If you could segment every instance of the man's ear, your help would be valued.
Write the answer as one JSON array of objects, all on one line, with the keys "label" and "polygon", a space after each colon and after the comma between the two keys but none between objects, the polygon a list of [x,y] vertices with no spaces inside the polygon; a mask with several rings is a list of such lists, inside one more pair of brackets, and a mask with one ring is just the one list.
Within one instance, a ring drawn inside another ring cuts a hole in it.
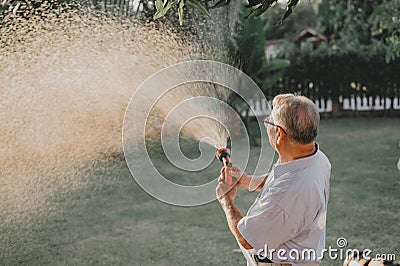
[{"label": "man's ear", "polygon": [[277,144],[281,144],[282,141],[286,138],[286,134],[284,132],[280,127],[276,127],[277,131]]}]

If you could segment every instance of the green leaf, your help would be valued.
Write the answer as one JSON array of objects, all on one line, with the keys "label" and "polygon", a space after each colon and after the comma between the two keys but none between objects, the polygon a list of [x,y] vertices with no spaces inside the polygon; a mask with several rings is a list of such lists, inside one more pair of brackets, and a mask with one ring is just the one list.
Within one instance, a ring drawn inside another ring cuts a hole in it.
[{"label": "green leaf", "polygon": [[245,6],[247,7],[251,7],[261,4],[262,0],[249,0],[249,2],[248,0],[249,4]]},{"label": "green leaf", "polygon": [[165,0],[167,1],[163,2],[163,6],[160,6],[160,3],[157,4],[157,1],[156,4],[157,12],[154,14],[153,19],[155,20],[159,18],[164,16],[172,6],[176,5],[178,2],[178,0]]},{"label": "green leaf", "polygon": [[154,21],[155,20],[160,19],[158,18],[165,16],[162,14],[163,13],[158,11],[156,12],[155,13],[153,16]]},{"label": "green leaf", "polygon": [[156,0],[155,3],[156,9],[157,11],[161,11],[162,10],[164,5],[163,6],[163,1],[161,0]]},{"label": "green leaf", "polygon": [[[277,2],[277,0],[262,0],[261,3],[262,4],[257,7],[258,8],[252,9],[252,11],[245,17],[246,19],[251,18],[257,17],[264,13],[267,9],[271,7],[273,3]],[[254,4],[256,3],[251,3]]]},{"label": "green leaf", "polygon": [[183,10],[185,3],[185,1],[184,0],[180,0],[178,8],[178,12],[179,20],[181,27],[183,24],[183,14],[184,10]]},{"label": "green leaf", "polygon": [[178,4],[178,0],[172,0],[174,1],[168,0],[166,0],[166,4],[164,1],[164,9],[166,10],[165,13],[168,12],[169,9],[173,6],[177,4]]},{"label": "green leaf", "polygon": [[289,0],[288,3],[287,8],[285,13],[278,24],[278,25],[282,24],[282,23],[295,9],[299,1],[300,0]]},{"label": "green leaf", "polygon": [[214,9],[222,7],[229,4],[231,1],[232,0],[221,0],[219,1],[214,5],[211,7],[210,8],[210,9]]},{"label": "green leaf", "polygon": [[255,9],[254,9],[244,18],[246,19],[253,18],[258,16],[262,14],[263,6],[261,5]]},{"label": "green leaf", "polygon": [[210,17],[210,14],[209,13],[201,3],[197,0],[185,0],[188,5],[197,9],[206,16]]}]

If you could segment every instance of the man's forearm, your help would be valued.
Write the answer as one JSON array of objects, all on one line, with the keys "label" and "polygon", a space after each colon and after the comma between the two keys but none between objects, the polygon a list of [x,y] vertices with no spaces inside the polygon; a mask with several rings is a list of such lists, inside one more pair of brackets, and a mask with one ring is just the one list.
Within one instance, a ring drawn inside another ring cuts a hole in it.
[{"label": "man's forearm", "polygon": [[237,226],[239,222],[243,217],[243,216],[239,210],[234,204],[233,201],[225,198],[223,198],[220,203],[225,213],[227,219],[228,225],[232,233],[240,244],[245,248],[248,249],[252,249],[252,246],[245,240],[240,232],[237,227]]}]

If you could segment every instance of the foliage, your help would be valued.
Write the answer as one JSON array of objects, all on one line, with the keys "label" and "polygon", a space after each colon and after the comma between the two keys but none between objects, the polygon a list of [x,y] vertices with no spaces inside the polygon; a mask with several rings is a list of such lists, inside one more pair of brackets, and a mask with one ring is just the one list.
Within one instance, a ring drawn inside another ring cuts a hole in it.
[{"label": "foliage", "polygon": [[354,50],[364,46],[374,49],[381,49],[382,47],[386,50],[385,55],[386,63],[400,56],[400,0],[394,0],[390,1],[380,0],[369,1],[363,0],[349,0],[345,1],[339,0],[325,0],[320,4],[318,17],[321,25],[321,29],[331,40],[331,44],[339,48],[352,46]]},{"label": "foliage", "polygon": [[298,33],[307,28],[317,28],[317,19],[314,8],[309,1],[305,2],[301,2],[296,6],[296,11],[286,19],[285,23],[277,23],[280,19],[281,15],[284,10],[284,6],[279,5],[275,8],[269,10],[264,13],[262,17],[266,20],[265,35],[267,40],[275,39],[279,39],[283,38],[290,39]]},{"label": "foliage", "polygon": [[[281,54],[277,57],[291,60],[291,65],[285,73],[284,78],[271,88],[271,94],[278,93],[284,88],[293,92],[300,92],[314,99],[331,98],[338,103],[339,96],[362,95],[375,97],[379,96],[392,98],[400,96],[400,78],[398,74],[400,70],[400,42],[399,21],[400,7],[399,0],[391,1],[379,0],[375,1],[355,0],[344,1],[340,0],[323,0],[319,6],[317,18],[318,30],[328,37],[329,42],[325,42],[315,48],[305,45],[308,43],[299,44],[288,42],[283,48]],[[288,32],[293,25],[285,25]],[[281,36],[289,39],[290,35]]]},{"label": "foliage", "polygon": [[373,15],[370,19],[372,26],[372,34],[376,36],[380,36],[380,38],[387,47],[386,56],[385,58],[386,62],[393,60],[400,57],[400,0],[394,0],[392,1],[386,1],[375,8]]},{"label": "foliage", "polygon": [[[276,83],[278,79],[282,77],[285,70],[290,64],[290,61],[286,59],[278,59],[268,62],[266,61],[265,52],[265,33],[267,24],[265,18],[259,16],[252,19],[246,19],[243,15],[244,10],[243,9],[236,24],[236,29],[231,46],[231,55],[238,60],[236,64],[240,66],[241,70],[251,77],[263,91],[266,95],[271,86]],[[246,113],[246,121],[248,117],[249,106],[238,97],[233,97],[232,102],[239,114]],[[251,98],[255,95],[246,95],[246,91],[242,91],[241,94]]]},{"label": "foliage", "polygon": [[270,85],[274,83],[282,76],[285,69],[290,65],[290,61],[285,59],[276,59],[267,63],[265,56],[265,32],[269,24],[265,18],[259,17],[249,20],[242,17],[237,21],[236,32],[234,38],[236,50],[233,52],[233,56],[240,59],[240,65],[243,71],[251,77],[262,88],[264,92],[268,89]]},{"label": "foliage", "polygon": [[[181,25],[183,24],[183,16],[185,7],[189,6],[201,12],[206,16],[210,16],[209,10],[224,7],[232,2],[229,0],[206,0],[202,1],[196,0],[156,0],[156,12],[154,15],[154,20],[162,17],[169,12],[172,7],[175,7],[178,11],[179,20]],[[249,0],[246,6],[251,11],[244,18],[252,18],[257,17],[261,15],[269,9],[277,5],[278,0]],[[297,5],[300,0],[289,0],[287,4],[285,13],[281,16],[280,23],[292,14]]]}]

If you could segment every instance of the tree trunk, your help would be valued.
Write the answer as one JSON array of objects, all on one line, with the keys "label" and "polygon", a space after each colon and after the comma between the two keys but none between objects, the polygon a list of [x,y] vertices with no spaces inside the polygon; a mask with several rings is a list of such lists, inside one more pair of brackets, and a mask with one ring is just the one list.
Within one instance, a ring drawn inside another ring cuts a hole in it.
[{"label": "tree trunk", "polygon": [[339,98],[338,96],[334,96],[333,98],[332,96],[332,117],[340,117],[342,113],[341,114],[342,108],[342,107],[340,103],[339,102]]}]

